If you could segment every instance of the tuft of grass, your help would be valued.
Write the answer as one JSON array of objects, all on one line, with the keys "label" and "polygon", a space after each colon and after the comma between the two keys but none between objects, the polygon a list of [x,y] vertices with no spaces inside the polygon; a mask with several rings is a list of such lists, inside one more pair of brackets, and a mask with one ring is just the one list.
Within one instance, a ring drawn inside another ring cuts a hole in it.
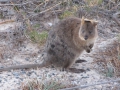
[{"label": "tuft of grass", "polygon": [[35,24],[33,27],[36,29],[40,27],[40,24]]},{"label": "tuft of grass", "polygon": [[65,87],[66,86],[61,83],[60,82],[51,80],[44,83],[43,84],[43,80],[42,82],[36,79],[32,79],[34,80],[30,80],[26,82],[23,82],[21,86],[22,90],[56,90],[60,89],[65,88]]},{"label": "tuft of grass", "polygon": [[106,76],[109,77],[113,77],[114,75],[114,65],[113,67],[112,63],[107,63],[107,69]]},{"label": "tuft of grass", "polygon": [[22,90],[44,90],[43,87],[44,89],[44,84],[42,83],[37,80],[30,80],[28,81],[24,83],[23,82],[21,86]]},{"label": "tuft of grass", "polygon": [[65,7],[69,4],[68,3],[67,1],[62,1],[61,5],[63,6],[61,7]]},{"label": "tuft of grass", "polygon": [[120,34],[117,35],[118,41],[120,44]]},{"label": "tuft of grass", "polygon": [[61,19],[63,19],[67,17],[74,16],[75,16],[75,15],[79,8],[79,6],[75,4],[73,4],[71,0],[67,2],[64,2],[66,6],[62,6],[65,7],[63,12],[62,13],[59,17]]},{"label": "tuft of grass", "polygon": [[36,13],[39,13],[40,11],[41,10],[37,9],[33,11]]},{"label": "tuft of grass", "polygon": [[98,0],[98,5],[102,4],[103,0]]},{"label": "tuft of grass", "polygon": [[60,15],[60,19],[63,19],[70,16],[73,16],[74,12],[66,10],[67,11],[65,11]]},{"label": "tuft of grass", "polygon": [[85,2],[88,4],[84,5],[85,10],[88,12],[90,11],[92,6],[94,6],[101,5],[103,1],[104,0],[86,0]]},{"label": "tuft of grass", "polygon": [[44,84],[44,89],[42,90],[57,90],[62,88],[66,86],[63,85],[59,82],[53,81],[51,81]]},{"label": "tuft of grass", "polygon": [[118,34],[118,42],[119,44],[117,48],[118,56],[118,60],[120,60],[120,34]]},{"label": "tuft of grass", "polygon": [[110,43],[112,44],[107,45],[106,49],[101,51],[100,50],[98,57],[96,54],[95,58],[97,58],[97,61],[101,63],[102,67],[103,68],[105,69],[101,70],[107,77],[120,76],[120,56],[119,58],[120,54],[120,42],[119,44],[118,39],[117,39],[112,42]]},{"label": "tuft of grass", "polygon": [[20,11],[20,8],[18,6],[14,6],[13,9],[16,11]]},{"label": "tuft of grass", "polygon": [[43,31],[40,33],[34,30],[32,32],[31,30],[28,34],[29,38],[30,36],[31,41],[35,42],[33,43],[39,43],[37,44],[43,45],[45,43],[48,36],[48,32],[44,31]]},{"label": "tuft of grass", "polygon": [[89,12],[91,10],[90,6],[86,5],[84,6],[86,7],[84,7],[87,12]]},{"label": "tuft of grass", "polygon": [[4,17],[3,13],[1,11],[0,15],[0,19],[3,19]]},{"label": "tuft of grass", "polygon": [[89,6],[93,6],[102,4],[103,0],[86,0],[86,1],[88,5]]}]

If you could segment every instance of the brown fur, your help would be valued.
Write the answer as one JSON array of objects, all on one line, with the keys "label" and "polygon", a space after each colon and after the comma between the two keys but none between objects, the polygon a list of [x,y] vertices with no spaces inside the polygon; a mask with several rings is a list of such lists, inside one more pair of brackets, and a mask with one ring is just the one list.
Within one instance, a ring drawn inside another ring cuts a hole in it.
[{"label": "brown fur", "polygon": [[85,18],[80,19],[75,17],[71,17],[60,21],[60,22],[53,26],[53,28],[49,33],[45,48],[45,52],[43,56],[44,61],[43,62],[42,64],[34,64],[20,65],[8,67],[0,69],[0,71],[7,71],[13,69],[19,69],[30,68],[41,67],[39,68],[45,67],[50,65],[54,65],[56,67],[63,67],[61,68],[66,69],[70,68],[73,63],[75,63],[76,58],[85,50],[89,53],[94,44],[94,42],[98,34],[97,33],[97,22],[93,20],[83,19]]}]

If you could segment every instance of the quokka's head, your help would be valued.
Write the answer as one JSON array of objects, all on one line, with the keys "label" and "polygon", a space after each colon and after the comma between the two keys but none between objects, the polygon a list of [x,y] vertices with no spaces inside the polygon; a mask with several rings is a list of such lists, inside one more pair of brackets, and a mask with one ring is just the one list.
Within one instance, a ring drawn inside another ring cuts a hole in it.
[{"label": "quokka's head", "polygon": [[84,19],[84,17],[82,17],[81,22],[81,26],[79,32],[79,36],[82,40],[86,40],[95,38],[97,35],[97,26],[98,22],[94,20]]}]

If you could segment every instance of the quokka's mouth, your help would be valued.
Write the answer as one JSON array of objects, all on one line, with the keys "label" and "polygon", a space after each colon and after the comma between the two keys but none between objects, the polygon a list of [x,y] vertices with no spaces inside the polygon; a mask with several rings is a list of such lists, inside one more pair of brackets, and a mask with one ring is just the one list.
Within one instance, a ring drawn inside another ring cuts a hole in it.
[{"label": "quokka's mouth", "polygon": [[88,36],[85,36],[84,39],[87,40],[88,38]]},{"label": "quokka's mouth", "polygon": [[81,36],[79,36],[80,39],[84,41],[85,41],[85,38]]}]

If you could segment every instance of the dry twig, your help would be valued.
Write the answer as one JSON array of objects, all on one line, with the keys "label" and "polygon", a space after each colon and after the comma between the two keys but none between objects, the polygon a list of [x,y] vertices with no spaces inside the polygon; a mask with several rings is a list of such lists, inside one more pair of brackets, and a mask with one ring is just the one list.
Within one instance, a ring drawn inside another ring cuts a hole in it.
[{"label": "dry twig", "polygon": [[71,90],[81,88],[86,88],[86,87],[98,85],[105,84],[113,82],[119,82],[120,80],[120,79],[115,80],[105,81],[93,84],[83,85],[72,87],[71,88],[59,89],[60,90]]},{"label": "dry twig", "polygon": [[3,24],[15,22],[15,20],[5,20],[7,21],[0,22],[0,25]]},{"label": "dry twig", "polygon": [[41,13],[30,15],[33,17],[39,15],[37,14],[41,14],[53,9],[55,7],[61,4],[63,2],[59,2],[59,3],[45,10],[40,12]]},{"label": "dry twig", "polygon": [[28,1],[30,2],[26,2],[21,4],[0,4],[0,6],[15,6],[13,5],[18,6],[25,5],[31,3],[32,3],[32,1]]}]

